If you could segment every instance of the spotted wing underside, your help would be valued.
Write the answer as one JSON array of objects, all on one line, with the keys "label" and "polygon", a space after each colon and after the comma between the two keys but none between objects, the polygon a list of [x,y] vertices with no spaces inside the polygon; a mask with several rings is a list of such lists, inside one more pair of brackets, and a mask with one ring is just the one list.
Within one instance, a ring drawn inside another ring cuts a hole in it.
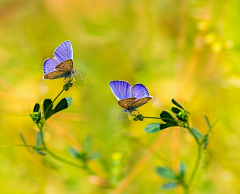
[{"label": "spotted wing underside", "polygon": [[123,108],[129,110],[127,109],[131,109],[130,108],[134,102],[137,98],[135,97],[131,97],[133,98],[128,98],[118,101],[118,104]]},{"label": "spotted wing underside", "polygon": [[134,110],[141,106],[145,104],[150,100],[153,98],[151,97],[146,97],[142,98],[133,102],[131,105],[130,109],[133,109]]},{"label": "spotted wing underside", "polygon": [[54,71],[52,72],[51,72],[47,74],[45,74],[43,78],[46,79],[55,79],[65,77],[66,73],[67,72],[61,71]]},{"label": "spotted wing underside", "polygon": [[72,59],[68,59],[68,60],[62,62],[55,67],[55,70],[60,71],[64,71],[66,73],[71,73],[73,68],[73,63]]}]

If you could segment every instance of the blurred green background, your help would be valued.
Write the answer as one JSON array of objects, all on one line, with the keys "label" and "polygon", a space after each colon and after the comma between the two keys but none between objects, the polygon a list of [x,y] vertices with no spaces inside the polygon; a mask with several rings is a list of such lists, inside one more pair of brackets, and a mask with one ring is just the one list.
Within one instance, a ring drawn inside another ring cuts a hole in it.
[{"label": "blurred green background", "polygon": [[[189,110],[191,124],[203,133],[208,130],[203,117],[203,111],[212,123],[240,98],[240,50],[239,1],[235,0],[224,1],[216,0],[205,1],[199,0],[114,0],[42,0],[29,1],[7,0],[0,0],[0,145],[22,144],[19,134],[20,129],[30,145],[34,144],[37,129],[29,116],[35,103],[42,103],[44,98],[55,98],[62,88],[64,80],[43,80],[42,66],[45,59],[51,57],[56,47],[66,40],[70,40],[73,46],[74,68],[84,72],[81,76],[84,81],[77,79],[76,84],[68,91],[63,93],[61,97],[71,97],[75,100],[69,108],[55,115],[47,121],[44,129],[46,143],[50,149],[60,156],[77,163],[79,162],[68,153],[71,146],[80,151],[83,140],[90,135],[92,143],[92,152],[98,152],[101,156],[88,164],[97,175],[91,176],[84,171],[55,160],[50,156],[42,156],[35,153],[31,154],[23,147],[0,147],[0,194],[76,194],[110,193],[139,194],[182,193],[181,188],[168,191],[161,190],[161,185],[166,181],[155,174],[155,166],[168,165],[177,171],[180,161],[184,161],[190,173],[195,161],[197,147],[192,137],[184,130],[177,128],[171,128],[155,134],[146,134],[143,127],[155,121],[150,119],[139,122],[125,120],[124,124],[116,119],[122,110],[109,88],[109,82],[113,80],[126,80],[132,84],[141,83],[145,85],[154,99],[138,110],[145,116],[158,116],[161,110],[171,110],[171,99],[175,98]],[[204,153],[201,164],[193,185],[192,193],[235,194],[240,193],[240,156],[239,103],[217,123],[214,129],[214,138],[210,140],[208,148]],[[112,187],[107,187],[105,181],[110,182]]]}]

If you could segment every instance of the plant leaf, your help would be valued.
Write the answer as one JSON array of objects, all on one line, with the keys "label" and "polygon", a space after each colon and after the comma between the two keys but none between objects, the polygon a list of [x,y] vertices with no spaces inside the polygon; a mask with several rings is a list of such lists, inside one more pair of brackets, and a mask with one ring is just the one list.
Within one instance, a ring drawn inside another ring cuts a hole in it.
[{"label": "plant leaf", "polygon": [[162,184],[162,189],[171,189],[175,188],[178,184],[179,183],[167,183],[163,185]]},{"label": "plant leaf", "polygon": [[32,153],[32,152],[28,146],[25,138],[20,130],[19,129],[20,136],[23,142],[27,148],[30,153]]},{"label": "plant leaf", "polygon": [[52,106],[53,108],[52,100],[50,99],[45,99],[43,103],[43,106],[44,116],[46,120],[52,115]]},{"label": "plant leaf", "polygon": [[99,152],[95,152],[95,153],[90,154],[88,158],[88,160],[92,160],[100,157],[100,153]]},{"label": "plant leaf", "polygon": [[162,124],[158,123],[152,123],[148,125],[147,125],[144,130],[146,133],[155,133],[161,130],[160,125]]},{"label": "plant leaf", "polygon": [[211,130],[211,126],[209,120],[205,114],[203,114],[205,121],[209,129]]},{"label": "plant leaf", "polygon": [[175,107],[172,107],[171,110],[173,113],[178,114],[181,110]]},{"label": "plant leaf", "polygon": [[44,156],[47,155],[47,154],[38,150],[35,150],[35,152],[39,154]]},{"label": "plant leaf", "polygon": [[33,112],[38,112],[40,108],[40,104],[36,103],[33,109]]},{"label": "plant leaf", "polygon": [[161,131],[162,130],[166,128],[177,126],[179,125],[176,123],[167,123],[165,124],[161,124],[160,127]]},{"label": "plant leaf", "polygon": [[181,162],[180,165],[180,174],[183,178],[184,176],[186,171],[186,167],[184,163]]},{"label": "plant leaf", "polygon": [[204,149],[206,149],[208,144],[209,140],[210,139],[206,138],[203,148]]},{"label": "plant leaf", "polygon": [[83,139],[82,143],[82,147],[85,152],[89,152],[91,149],[93,142],[92,137],[89,135],[88,135]]},{"label": "plant leaf", "polygon": [[173,99],[172,98],[172,103],[178,107],[184,110],[184,108],[177,102]]},{"label": "plant leaf", "polygon": [[70,147],[69,151],[71,155],[77,158],[79,158],[79,154],[80,156],[79,152],[77,152],[74,148]]},{"label": "plant leaf", "polygon": [[173,117],[170,113],[166,111],[162,111],[160,115],[161,120],[167,123],[176,123],[175,119]]},{"label": "plant leaf", "polygon": [[72,104],[73,100],[71,97],[65,97],[67,98],[63,98],[57,105],[53,111],[53,115],[54,114],[62,110],[67,108]]},{"label": "plant leaf", "polygon": [[[198,140],[200,140],[204,137],[203,136],[198,130],[193,127],[191,127],[192,132],[194,133]],[[191,133],[190,134],[193,136]]]},{"label": "plant leaf", "polygon": [[36,145],[39,147],[43,145],[40,131],[37,131],[36,136]]},{"label": "plant leaf", "polygon": [[157,167],[156,170],[157,174],[162,177],[164,178],[171,179],[175,179],[175,174],[174,173],[170,168],[166,167]]}]

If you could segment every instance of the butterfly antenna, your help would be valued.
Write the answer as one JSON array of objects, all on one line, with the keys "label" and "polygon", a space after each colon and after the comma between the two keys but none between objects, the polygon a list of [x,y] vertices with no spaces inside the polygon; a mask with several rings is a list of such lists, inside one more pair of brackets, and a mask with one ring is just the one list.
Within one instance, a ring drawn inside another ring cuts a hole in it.
[{"label": "butterfly antenna", "polygon": [[79,70],[75,70],[75,71],[79,71],[81,73],[85,73]]},{"label": "butterfly antenna", "polygon": [[76,72],[79,71],[80,73],[84,73],[78,70],[75,70],[76,75],[77,73],[77,78],[75,79],[79,78],[83,81],[84,81],[81,77],[79,73]]}]

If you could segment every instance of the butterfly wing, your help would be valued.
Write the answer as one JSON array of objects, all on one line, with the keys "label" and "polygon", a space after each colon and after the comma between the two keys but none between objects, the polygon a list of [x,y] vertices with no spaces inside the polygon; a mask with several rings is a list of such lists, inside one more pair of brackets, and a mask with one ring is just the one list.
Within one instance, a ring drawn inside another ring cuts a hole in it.
[{"label": "butterfly wing", "polygon": [[150,96],[148,91],[146,87],[144,85],[140,84],[135,84],[132,88],[131,93],[131,97],[135,97],[139,99],[146,97],[149,97]]},{"label": "butterfly wing", "polygon": [[72,46],[70,41],[66,41],[64,42],[60,45],[58,46],[54,52],[54,58],[60,63],[61,63],[69,59],[71,59],[73,62],[73,51]]},{"label": "butterfly wing", "polygon": [[71,73],[73,68],[73,63],[72,59],[69,59],[67,60],[63,62],[62,62],[55,67],[55,70],[67,72],[65,73]]},{"label": "butterfly wing", "polygon": [[66,73],[67,72],[61,71],[51,71],[53,72],[48,73],[43,76],[43,79],[55,79],[65,77]]},{"label": "butterfly wing", "polygon": [[129,83],[125,81],[112,81],[109,83],[110,87],[110,88],[112,92],[117,99],[119,101],[124,99],[132,97],[131,96],[131,87]]},{"label": "butterfly wing", "polygon": [[133,102],[131,105],[130,109],[134,110],[141,106],[145,104],[150,100],[153,98],[151,97],[145,97],[143,98],[142,98]]},{"label": "butterfly wing", "polygon": [[57,61],[54,59],[49,58],[45,60],[43,67],[44,74],[47,74],[53,71],[55,71],[55,67],[59,64],[58,61]]},{"label": "butterfly wing", "polygon": [[133,98],[129,98],[123,99],[119,101],[118,102],[119,105],[123,108],[129,110],[127,109],[131,109],[130,108],[134,102],[137,98],[135,97],[131,97]]},{"label": "butterfly wing", "polygon": [[139,100],[134,101],[131,105],[130,109],[133,109],[134,110],[141,106],[145,104],[154,97],[151,97],[147,89],[144,85],[140,84],[136,84],[132,87],[131,94],[132,97],[135,97]]}]

